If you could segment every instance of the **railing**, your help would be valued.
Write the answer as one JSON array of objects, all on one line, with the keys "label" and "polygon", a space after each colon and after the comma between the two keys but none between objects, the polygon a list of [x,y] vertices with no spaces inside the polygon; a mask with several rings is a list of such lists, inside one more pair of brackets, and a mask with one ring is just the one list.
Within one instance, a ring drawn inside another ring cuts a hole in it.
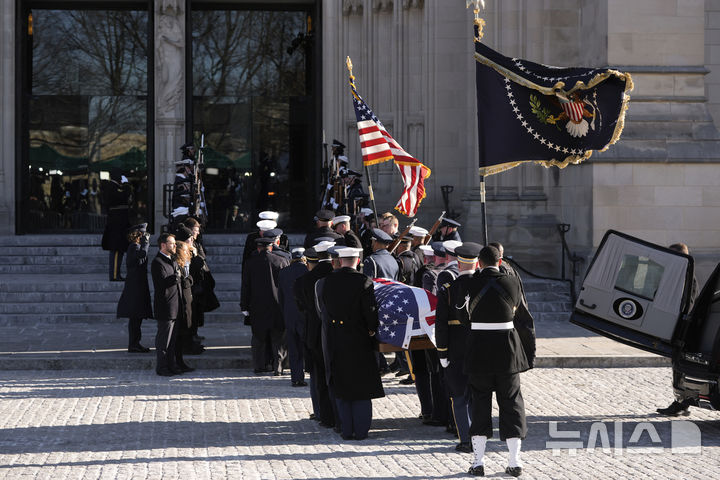
[{"label": "railing", "polygon": [[[568,224],[558,224],[557,228],[561,238],[561,245],[562,249],[561,256],[561,277],[557,278],[548,276],[540,275],[530,271],[521,265],[511,257],[504,257],[503,260],[509,263],[515,268],[532,277],[539,279],[546,280],[567,282],[569,284],[572,306],[576,301],[576,291],[575,287],[576,279],[579,274],[579,266],[584,262],[583,258],[571,252],[567,243],[565,236],[571,226]],[[567,278],[566,269],[566,257],[571,265],[571,278]]]}]

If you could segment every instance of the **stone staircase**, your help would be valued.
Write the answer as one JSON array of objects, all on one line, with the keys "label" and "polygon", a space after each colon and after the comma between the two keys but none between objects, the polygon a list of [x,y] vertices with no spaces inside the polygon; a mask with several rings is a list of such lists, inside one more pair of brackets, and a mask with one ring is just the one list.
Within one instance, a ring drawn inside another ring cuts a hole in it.
[{"label": "stone staircase", "polygon": [[536,324],[551,323],[567,323],[573,308],[571,297],[569,283],[560,281],[541,280],[524,276],[523,282],[529,309],[535,320]]}]

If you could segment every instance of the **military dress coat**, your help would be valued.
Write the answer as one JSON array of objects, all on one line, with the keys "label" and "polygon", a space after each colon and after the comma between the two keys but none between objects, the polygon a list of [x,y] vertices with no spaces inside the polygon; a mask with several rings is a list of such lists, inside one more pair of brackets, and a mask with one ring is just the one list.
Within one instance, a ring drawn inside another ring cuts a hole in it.
[{"label": "military dress coat", "polygon": [[[498,330],[475,330],[471,329],[466,344],[464,371],[468,374],[513,374],[523,372],[530,369],[522,342],[515,328]],[[469,327],[474,323],[490,324],[510,322],[514,320],[516,310],[522,303],[520,286],[515,279],[493,268],[485,268],[474,274],[468,286],[469,304]]]},{"label": "military dress coat", "polygon": [[344,237],[333,230],[330,227],[324,226],[322,227],[317,227],[307,234],[305,238],[303,245],[305,249],[315,246],[317,238],[328,237],[338,241],[339,239],[343,239],[343,241],[339,243],[344,243]]},{"label": "military dress coat", "polygon": [[336,397],[347,401],[366,400],[385,396],[377,364],[376,354],[377,339],[369,333],[376,332],[379,324],[373,282],[366,276],[352,268],[344,267],[331,273],[316,284],[316,292],[325,335],[324,348],[327,382]]},{"label": "military dress coat", "polygon": [[123,290],[117,306],[117,318],[153,318],[153,314],[151,300],[148,277],[148,253],[149,243],[141,236],[141,243],[133,243],[128,247],[126,257],[127,274]]},{"label": "military dress coat", "polygon": [[296,302],[300,311],[304,314],[305,328],[304,342],[307,349],[311,351],[316,351],[321,350],[321,324],[316,307],[315,296],[315,286],[316,282],[330,274],[334,270],[330,261],[321,261],[311,270],[299,278],[295,283],[294,290]]},{"label": "military dress coat", "polygon": [[398,280],[399,276],[399,266],[397,260],[391,255],[387,249],[382,249],[374,252],[363,261],[363,266],[362,270],[365,275],[372,279],[375,278],[385,278],[393,280]]},{"label": "military dress coat", "polygon": [[[255,240],[260,237],[259,231],[253,231],[248,234],[246,238],[243,253],[243,264],[250,255],[256,251],[256,245]],[[289,239],[286,234],[283,233],[280,237],[280,247],[285,250],[289,250]]]},{"label": "military dress coat", "polygon": [[278,286],[279,302],[286,330],[298,332],[300,338],[304,337],[305,325],[303,314],[299,309],[294,294],[294,287],[296,280],[308,272],[306,265],[300,262],[295,262],[280,271],[278,279]]},{"label": "military dress coat", "polygon": [[272,328],[282,329],[284,324],[279,304],[278,291],[278,278],[280,270],[290,264],[287,260],[270,252],[264,251],[253,253],[245,262],[242,273],[241,296],[241,310],[250,312],[250,320],[253,333],[266,331]]}]

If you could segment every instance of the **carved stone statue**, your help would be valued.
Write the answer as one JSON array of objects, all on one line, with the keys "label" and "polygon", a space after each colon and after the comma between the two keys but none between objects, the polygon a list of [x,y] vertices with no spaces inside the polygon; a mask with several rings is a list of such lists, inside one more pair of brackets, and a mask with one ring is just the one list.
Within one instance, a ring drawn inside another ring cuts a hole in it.
[{"label": "carved stone statue", "polygon": [[[184,32],[178,16],[160,14],[157,27],[158,37],[156,48],[159,73],[158,78],[158,114],[162,116],[173,111],[183,97],[184,75]],[[162,0],[173,4],[177,0]]]}]

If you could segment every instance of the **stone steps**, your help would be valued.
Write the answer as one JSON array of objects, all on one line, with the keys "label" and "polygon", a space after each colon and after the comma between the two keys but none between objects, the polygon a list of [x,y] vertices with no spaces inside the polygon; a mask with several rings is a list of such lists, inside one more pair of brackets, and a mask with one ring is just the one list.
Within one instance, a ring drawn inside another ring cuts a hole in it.
[{"label": "stone steps", "polygon": [[[11,325],[16,326],[31,325],[41,322],[49,324],[75,324],[79,323],[104,324],[115,322],[127,322],[127,319],[118,319],[114,311],[109,313],[28,313],[0,314],[0,325]],[[206,313],[205,318],[206,323],[210,322],[215,323],[235,323],[242,326],[242,316],[237,312],[219,312],[218,310]]]}]

